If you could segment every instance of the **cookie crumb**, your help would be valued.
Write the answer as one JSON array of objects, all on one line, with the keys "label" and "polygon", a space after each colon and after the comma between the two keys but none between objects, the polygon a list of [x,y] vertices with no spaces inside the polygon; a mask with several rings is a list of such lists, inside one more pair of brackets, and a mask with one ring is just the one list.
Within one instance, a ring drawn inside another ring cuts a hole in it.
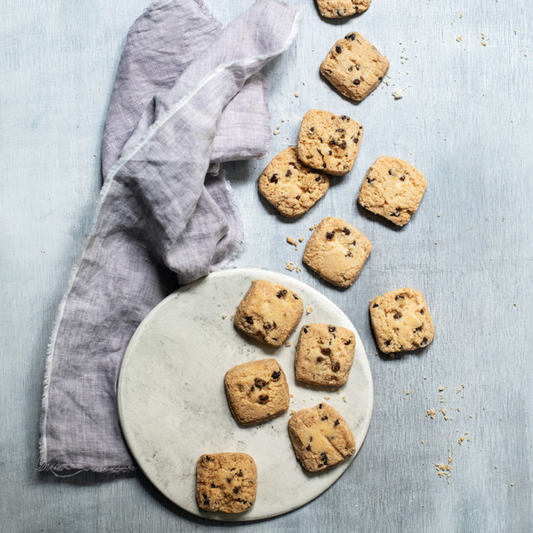
[{"label": "cookie crumb", "polygon": [[403,97],[403,91],[400,89],[396,89],[392,94],[396,100],[402,99]]},{"label": "cookie crumb", "polygon": [[296,412],[296,410],[292,409],[290,412],[290,416],[293,416]]},{"label": "cookie crumb", "polygon": [[426,417],[429,416],[430,416],[433,420],[436,413],[435,409],[432,409],[427,411]]},{"label": "cookie crumb", "polygon": [[308,314],[312,313],[313,309],[313,308],[314,307],[310,306],[306,309],[306,313]]},{"label": "cookie crumb", "polygon": [[298,273],[301,272],[301,268],[297,266],[294,268],[296,268],[296,272]]},{"label": "cookie crumb", "polygon": [[331,398],[328,396],[324,396],[325,401],[326,400],[329,400]]},{"label": "cookie crumb", "polygon": [[281,132],[279,130],[275,130],[273,133],[273,135],[277,135]]},{"label": "cookie crumb", "polygon": [[457,43],[458,42],[461,42],[462,41],[462,37],[460,36],[456,38]]},{"label": "cookie crumb", "polygon": [[299,97],[299,93],[297,92],[295,93],[294,94],[295,97]]},{"label": "cookie crumb", "polygon": [[185,385],[188,385],[188,382],[185,382]]},{"label": "cookie crumb", "polygon": [[406,395],[409,395],[410,393],[409,389],[407,392],[406,390]]},{"label": "cookie crumb", "polygon": [[462,445],[463,440],[464,442],[464,437],[460,437],[458,441],[458,444],[461,445]]},{"label": "cookie crumb", "polygon": [[444,389],[444,387],[442,386],[441,387],[440,386],[438,390],[440,391],[443,391]]},{"label": "cookie crumb", "polygon": [[222,314],[222,319],[224,319],[228,316],[225,314],[223,316]]},{"label": "cookie crumb", "polygon": [[286,341],[285,345],[286,347],[290,347],[292,345],[291,341]]},{"label": "cookie crumb", "polygon": [[298,239],[300,243],[304,241],[304,239],[305,238],[301,237]]},{"label": "cookie crumb", "polygon": [[297,241],[290,237],[287,237],[286,240],[287,243],[294,246],[297,251],[298,249],[298,245]]},{"label": "cookie crumb", "polygon": [[346,404],[348,400],[348,398],[346,394],[345,393],[342,397],[343,400]]},{"label": "cookie crumb", "polygon": [[285,267],[285,269],[289,271],[293,271],[295,267],[294,263],[291,261],[287,261]]}]

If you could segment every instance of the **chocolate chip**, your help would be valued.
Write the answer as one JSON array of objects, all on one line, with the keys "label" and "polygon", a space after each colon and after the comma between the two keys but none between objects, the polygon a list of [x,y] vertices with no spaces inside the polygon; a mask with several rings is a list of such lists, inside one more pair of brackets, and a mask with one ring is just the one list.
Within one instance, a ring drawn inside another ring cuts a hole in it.
[{"label": "chocolate chip", "polygon": [[242,470],[238,470],[240,471],[236,474],[238,477],[243,477],[243,473]]},{"label": "chocolate chip", "polygon": [[391,169],[388,171],[389,175],[393,175],[393,169]]},{"label": "chocolate chip", "polygon": [[292,174],[292,172],[289,168],[286,172],[285,176],[288,177],[290,177]]},{"label": "chocolate chip", "polygon": [[269,181],[272,183],[277,183],[278,181],[278,179],[277,174],[274,174],[271,176]]},{"label": "chocolate chip", "polygon": [[329,348],[321,348],[321,353],[324,355],[330,355],[331,353],[331,349]]},{"label": "chocolate chip", "polygon": [[308,333],[308,329],[309,328],[305,327],[304,326],[303,331],[305,334]]},{"label": "chocolate chip", "polygon": [[321,182],[321,177],[319,176],[318,175],[315,179],[315,181],[319,182],[320,180]]},{"label": "chocolate chip", "polygon": [[327,168],[327,166],[324,162],[322,166],[324,167],[322,168]]},{"label": "chocolate chip", "polygon": [[260,378],[255,378],[254,382],[256,386],[260,389],[262,389],[266,384],[266,382]]},{"label": "chocolate chip", "polygon": [[340,424],[340,423],[339,419],[336,419],[334,423],[334,426],[336,426]]},{"label": "chocolate chip", "polygon": [[328,240],[332,240],[334,236],[335,232],[333,231],[331,232],[327,232],[326,235],[326,239]]},{"label": "chocolate chip", "polygon": [[341,128],[337,128],[335,131],[339,133],[345,133],[345,130]]},{"label": "chocolate chip", "polygon": [[332,325],[328,326],[328,330],[329,332],[333,332],[336,331],[336,327],[334,326],[330,326]]},{"label": "chocolate chip", "polygon": [[351,251],[348,251],[345,255],[345,257],[353,257],[353,255]]},{"label": "chocolate chip", "polygon": [[324,358],[320,356],[318,358],[317,356],[316,362],[319,363],[323,362],[324,360]]},{"label": "chocolate chip", "polygon": [[400,216],[400,212],[398,211],[395,212],[390,215],[392,217],[396,217]]},{"label": "chocolate chip", "polygon": [[296,169],[297,169],[297,165],[293,162],[289,162],[289,165]]},{"label": "chocolate chip", "polygon": [[252,385],[250,390],[251,390],[252,393],[255,389],[255,387],[256,386]]},{"label": "chocolate chip", "polygon": [[239,493],[241,487],[237,486],[233,488],[233,492],[234,494],[238,494],[238,491]]},{"label": "chocolate chip", "polygon": [[354,85],[359,85],[361,82],[361,80],[359,79],[354,79],[353,82]]},{"label": "chocolate chip", "polygon": [[296,300],[299,300],[298,296],[297,296],[293,294],[293,298]]},{"label": "chocolate chip", "polygon": [[312,442],[313,440],[313,436],[309,436],[309,441]]},{"label": "chocolate chip", "polygon": [[417,332],[422,331],[423,327],[423,325],[420,326],[414,329],[416,330],[413,331]]},{"label": "chocolate chip", "polygon": [[357,137],[355,138],[353,138],[354,144],[358,144],[359,140],[359,138]]},{"label": "chocolate chip", "polygon": [[311,451],[311,445],[309,444],[306,448],[307,451]]},{"label": "chocolate chip", "polygon": [[329,155],[331,156],[332,155],[332,151],[330,149],[329,151]]},{"label": "chocolate chip", "polygon": [[427,337],[424,337],[421,342],[422,345],[427,343],[428,341]]},{"label": "chocolate chip", "polygon": [[323,404],[321,402],[318,406],[319,409],[322,409],[323,408]]},{"label": "chocolate chip", "polygon": [[351,244],[354,246],[358,245],[357,244],[356,240],[355,242],[354,240]]},{"label": "chocolate chip", "polygon": [[273,371],[272,376],[271,376],[274,381],[276,381],[280,378],[281,374],[281,371]]},{"label": "chocolate chip", "polygon": [[375,180],[370,178],[370,177],[368,177],[366,178],[368,183],[371,183]]},{"label": "chocolate chip", "polygon": [[[345,11],[343,10],[345,9],[339,9],[337,10],[337,14],[340,18],[341,17],[343,16]],[[338,46],[337,48],[339,48]]]},{"label": "chocolate chip", "polygon": [[332,369],[334,372],[338,372],[339,371],[341,366],[339,362],[335,362],[333,366],[332,365]]},{"label": "chocolate chip", "polygon": [[384,77],[378,77],[378,79],[380,82],[383,78]]},{"label": "chocolate chip", "polygon": [[314,132],[316,130],[314,129],[316,128],[312,127],[310,129],[311,132]]},{"label": "chocolate chip", "polygon": [[324,421],[328,419],[328,416],[327,415],[323,415],[325,416],[321,417],[321,420]]},{"label": "chocolate chip", "polygon": [[400,177],[400,181],[405,181],[406,177],[405,175],[404,175]]},{"label": "chocolate chip", "polygon": [[259,396],[259,403],[263,404],[267,402],[269,398],[269,396],[265,394],[263,394]]},{"label": "chocolate chip", "polygon": [[337,53],[338,54],[342,53],[342,47],[339,45],[337,45],[335,49],[335,50]]},{"label": "chocolate chip", "polygon": [[379,307],[377,303],[375,303],[375,305],[374,303],[372,307],[375,308]]},{"label": "chocolate chip", "polygon": [[424,309],[421,309],[420,312],[420,314],[424,315],[425,313]]},{"label": "chocolate chip", "polygon": [[345,38],[348,40],[350,40],[354,41],[356,38],[356,33],[351,33],[347,34]]},{"label": "chocolate chip", "polygon": [[340,118],[344,121],[349,121],[351,120],[350,117],[346,116],[347,115],[342,115]]},{"label": "chocolate chip", "polygon": [[268,331],[269,330],[272,328],[272,325],[267,323],[266,322],[263,326],[264,330]]},{"label": "chocolate chip", "polygon": [[405,299],[405,296],[403,295],[396,295],[395,300],[398,301],[401,297],[401,299]]},{"label": "chocolate chip", "polygon": [[402,313],[398,312],[396,312],[393,316],[394,319],[400,319],[402,317]]},{"label": "chocolate chip", "polygon": [[327,464],[328,457],[326,452],[322,452],[320,455],[320,458],[323,463],[323,464]]},{"label": "chocolate chip", "polygon": [[245,319],[248,324],[253,324],[253,318],[251,317],[246,317]]},{"label": "chocolate chip", "polygon": [[385,341],[385,345],[387,346],[391,346],[390,345],[392,341],[390,338],[389,340]]},{"label": "chocolate chip", "polygon": [[276,296],[281,299],[282,298],[286,296],[287,292],[287,290],[283,289],[278,292]]},{"label": "chocolate chip", "polygon": [[295,197],[296,200],[300,200],[301,197],[299,195]]},{"label": "chocolate chip", "polygon": [[348,340],[343,343],[346,345],[350,345],[351,343],[351,339]]},{"label": "chocolate chip", "polygon": [[335,146],[337,143],[335,139],[333,138],[331,138],[329,142],[329,143],[331,146]]},{"label": "chocolate chip", "polygon": [[348,69],[349,72],[352,72],[353,70],[353,66],[350,66]]},{"label": "chocolate chip", "polygon": [[338,146],[340,147],[338,148],[344,149],[342,150],[346,149],[347,145],[346,141],[342,141]]},{"label": "chocolate chip", "polygon": [[216,488],[216,485],[213,483],[211,483],[211,488]]},{"label": "chocolate chip", "polygon": [[345,228],[344,226],[343,231],[345,235],[350,235],[351,233],[351,232],[346,226]]}]

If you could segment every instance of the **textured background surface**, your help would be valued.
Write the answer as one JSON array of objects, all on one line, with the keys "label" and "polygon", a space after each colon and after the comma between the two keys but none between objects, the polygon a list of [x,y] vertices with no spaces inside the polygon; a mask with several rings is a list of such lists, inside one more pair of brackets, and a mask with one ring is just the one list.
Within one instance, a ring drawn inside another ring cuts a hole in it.
[{"label": "textured background surface", "polygon": [[[286,260],[301,266],[302,244],[297,252],[284,241],[287,236],[308,238],[310,226],[331,215],[343,217],[369,236],[375,248],[360,278],[345,292],[326,285],[306,268],[290,274],[323,292],[345,311],[357,327],[370,358],[375,388],[374,416],[366,442],[353,464],[337,483],[316,501],[284,517],[235,528],[257,532],[369,531],[374,532],[442,532],[499,531],[528,532],[532,531],[532,363],[526,340],[532,321],[528,305],[533,295],[533,255],[528,208],[533,191],[533,107],[531,103],[533,42],[528,23],[533,15],[533,5],[525,0],[431,0],[419,2],[374,0],[370,9],[359,17],[332,22],[321,19],[310,0],[295,47],[265,69],[271,84],[272,125],[282,129],[273,139],[272,155],[296,141],[300,119],[310,107],[348,114],[365,126],[365,134],[354,170],[344,178],[335,178],[326,198],[296,222],[283,220],[258,195],[255,182],[268,160],[226,165],[247,230],[246,246],[235,265],[262,267],[285,273]],[[0,6],[0,292],[0,532],[213,531],[228,527],[193,518],[164,500],[141,474],[115,478],[84,473],[65,480],[36,472],[39,410],[45,351],[55,312],[92,222],[100,183],[100,142],[114,75],[128,28],[145,6],[145,0],[79,2],[27,0],[3,0]],[[366,305],[377,294],[406,285],[423,290],[437,328],[436,339],[426,350],[397,359],[377,357]],[[355,196],[367,168],[380,154],[403,157],[426,174],[429,185],[419,211],[405,229],[397,229],[356,207]],[[354,29],[377,45],[391,61],[391,80],[358,106],[339,96],[318,76],[318,66],[334,41]],[[254,0],[206,0],[216,15],[226,24]],[[434,463],[445,464],[453,453],[450,481],[437,476]],[[447,409],[448,421],[438,412],[433,421],[425,416],[427,409]],[[392,90],[404,89],[404,99],[394,101]]]}]

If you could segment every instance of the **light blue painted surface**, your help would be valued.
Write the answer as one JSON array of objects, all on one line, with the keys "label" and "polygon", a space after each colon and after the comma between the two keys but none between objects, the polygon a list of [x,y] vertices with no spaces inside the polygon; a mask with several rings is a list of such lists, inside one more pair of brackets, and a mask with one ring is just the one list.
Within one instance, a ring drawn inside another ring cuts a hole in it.
[{"label": "light blue painted surface", "polygon": [[[369,354],[375,388],[375,415],[364,447],[346,474],[319,499],[287,516],[238,528],[254,532],[528,532],[532,531],[532,367],[529,343],[533,289],[530,199],[533,195],[532,105],[533,39],[529,29],[533,5],[525,0],[430,0],[426,2],[378,0],[360,17],[333,22],[323,21],[310,0],[295,47],[265,69],[271,84],[272,125],[282,129],[273,139],[272,155],[296,141],[300,119],[310,107],[350,115],[365,126],[365,136],[354,170],[344,178],[333,178],[331,190],[311,212],[294,222],[281,219],[258,195],[255,182],[268,160],[226,165],[247,230],[246,246],[235,265],[262,267],[282,272],[288,259],[301,266],[302,244],[296,252],[284,239],[310,236],[309,227],[329,215],[341,216],[368,235],[375,248],[360,278],[345,292],[326,285],[307,269],[291,274],[330,297],[355,323]],[[194,519],[165,501],[141,475],[117,478],[89,474],[61,480],[36,472],[39,410],[45,351],[55,312],[92,222],[100,183],[100,142],[113,79],[128,28],[146,5],[143,0],[82,2],[23,0],[0,3],[0,297],[0,532],[217,531],[226,527]],[[377,357],[366,306],[377,294],[407,285],[424,291],[437,331],[435,342],[419,354],[393,360]],[[367,167],[381,154],[405,158],[426,174],[429,185],[418,214],[401,231],[356,207],[355,196]],[[391,62],[391,80],[359,105],[342,98],[318,77],[318,66],[334,41],[353,29],[375,43]],[[253,0],[206,1],[225,24],[251,4]],[[446,463],[453,452],[450,483],[436,475],[435,463]],[[431,409],[447,408],[448,422],[439,412],[433,421],[424,414]],[[395,102],[391,91],[404,88],[404,98]],[[482,32],[490,39],[482,47]]]}]

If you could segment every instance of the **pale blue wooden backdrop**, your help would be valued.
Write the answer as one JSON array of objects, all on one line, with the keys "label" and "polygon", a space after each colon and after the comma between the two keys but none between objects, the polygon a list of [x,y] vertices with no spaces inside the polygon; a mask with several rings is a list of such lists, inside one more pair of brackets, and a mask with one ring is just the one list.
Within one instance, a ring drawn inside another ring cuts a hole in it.
[{"label": "pale blue wooden backdrop", "polygon": [[[365,126],[365,135],[355,167],[347,177],[337,179],[324,199],[303,218],[289,222],[280,218],[257,194],[256,180],[268,160],[229,164],[227,170],[248,231],[245,246],[235,265],[262,267],[285,273],[285,263],[290,260],[301,266],[302,245],[297,252],[285,242],[287,236],[309,238],[309,227],[326,216],[340,216],[353,223],[370,238],[375,248],[359,280],[346,292],[329,287],[307,269],[290,274],[325,293],[345,311],[358,328],[370,358],[375,388],[375,412],[366,443],[349,470],[330,490],[304,508],[270,521],[234,527],[249,532],[532,532],[532,365],[529,338],[532,330],[533,264],[531,205],[533,176],[532,35],[533,4],[527,0],[376,0],[362,16],[335,22],[321,20],[312,0],[300,0],[308,4],[295,46],[265,69],[271,84],[272,127],[280,126],[281,133],[273,138],[271,156],[296,141],[300,119],[310,107],[351,115]],[[229,526],[193,518],[163,499],[143,476],[111,477],[83,473],[65,480],[37,472],[38,421],[45,352],[55,312],[91,225],[100,186],[100,143],[111,88],[128,27],[146,6],[146,0],[69,1],[63,0],[2,0],[0,7],[0,347],[0,532],[104,532],[221,531]],[[424,291],[438,331],[434,342],[419,354],[392,360],[378,356],[369,327],[367,304],[377,294],[407,285]],[[356,194],[367,167],[381,154],[405,158],[426,174],[429,185],[418,214],[402,231],[355,207]],[[390,80],[358,106],[339,96],[318,75],[318,65],[335,40],[356,29],[391,59]],[[253,0],[206,0],[224,24],[253,4]],[[453,454],[450,478],[439,478],[435,467]],[[448,421],[439,411],[433,420],[424,415],[432,409],[447,409]],[[403,88],[404,99],[395,100],[391,92]]]}]

